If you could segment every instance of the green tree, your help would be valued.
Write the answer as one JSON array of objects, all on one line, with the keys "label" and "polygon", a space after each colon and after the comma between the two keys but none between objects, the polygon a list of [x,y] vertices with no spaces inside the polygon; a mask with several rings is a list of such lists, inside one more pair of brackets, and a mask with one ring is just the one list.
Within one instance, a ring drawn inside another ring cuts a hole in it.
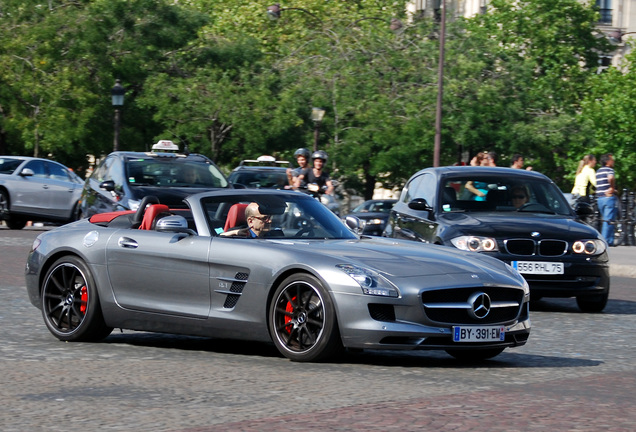
[{"label": "green tree", "polygon": [[[570,147],[589,147],[592,143],[589,126],[579,120],[580,100],[587,87],[587,81],[598,70],[598,52],[608,52],[607,40],[599,35],[595,27],[598,17],[597,13],[591,5],[572,0],[525,0],[514,2],[495,0],[489,3],[489,12],[468,21],[469,37],[476,37],[481,41],[492,41],[485,44],[486,51],[482,53],[491,62],[483,73],[493,77],[491,91],[481,84],[474,87],[480,94],[486,93],[486,99],[471,98],[476,102],[465,111],[471,115],[470,129],[477,131],[474,135],[482,137],[485,148],[496,150],[500,155],[509,156],[515,152],[524,153],[527,159],[534,159],[534,166],[556,180],[561,185],[565,184],[564,178],[572,165],[568,159]],[[486,122],[481,122],[484,107],[490,110]]]},{"label": "green tree", "polygon": [[618,67],[612,67],[602,74],[591,77],[589,91],[583,100],[581,117],[584,122],[588,122],[596,143],[588,148],[582,147],[571,148],[572,158],[579,157],[585,153],[594,153],[598,158],[605,153],[613,153],[616,161],[617,183],[620,188],[636,189],[636,175],[633,168],[636,163],[636,125],[634,121],[634,114],[636,110],[636,56],[633,52],[626,57],[626,62]]},{"label": "green tree", "polygon": [[3,107],[3,128],[9,133],[20,131],[21,146],[12,151],[43,155],[52,154],[63,162],[84,158],[87,153],[102,154],[112,149],[112,108],[110,104],[110,89],[117,78],[121,78],[128,91],[121,137],[123,149],[140,150],[148,147],[156,129],[150,112],[139,109],[135,102],[136,96],[142,92],[145,79],[153,74],[170,68],[173,60],[197,34],[197,30],[207,21],[206,16],[166,1],[142,0],[131,1],[115,0],[100,0],[88,2],[66,1],[49,2],[49,7],[32,0],[22,1],[8,0],[3,6],[0,57],[0,80],[6,86],[3,92],[9,96]]}]

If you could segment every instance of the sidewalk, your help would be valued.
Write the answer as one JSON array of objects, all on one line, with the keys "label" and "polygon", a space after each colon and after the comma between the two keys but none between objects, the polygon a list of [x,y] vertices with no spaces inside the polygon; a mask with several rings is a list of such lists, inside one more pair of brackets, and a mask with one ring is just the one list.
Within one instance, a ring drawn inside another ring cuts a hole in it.
[{"label": "sidewalk", "polygon": [[627,277],[636,278],[636,246],[618,246],[618,247],[609,247],[610,267],[610,276]]}]

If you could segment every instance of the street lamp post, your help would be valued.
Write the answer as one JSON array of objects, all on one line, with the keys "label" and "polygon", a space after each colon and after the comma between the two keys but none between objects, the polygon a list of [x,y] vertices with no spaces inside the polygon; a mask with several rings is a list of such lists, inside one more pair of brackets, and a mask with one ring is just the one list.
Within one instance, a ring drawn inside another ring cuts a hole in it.
[{"label": "street lamp post", "polygon": [[445,47],[445,33],[446,11],[446,0],[442,0],[442,6],[440,28],[439,50],[438,71],[438,87],[436,109],[435,132],[433,163],[433,167],[440,167],[440,161],[441,138],[442,116],[443,86]]},{"label": "street lamp post", "polygon": [[114,138],[113,151],[119,151],[119,137],[121,122],[121,116],[120,109],[124,104],[124,98],[125,90],[121,84],[121,80],[117,79],[115,84],[111,90],[112,101],[112,105],[114,109]]},{"label": "street lamp post", "polygon": [[311,118],[314,123],[314,136],[313,151],[318,151],[319,133],[319,129],[325,114],[325,110],[321,108],[312,108]]}]

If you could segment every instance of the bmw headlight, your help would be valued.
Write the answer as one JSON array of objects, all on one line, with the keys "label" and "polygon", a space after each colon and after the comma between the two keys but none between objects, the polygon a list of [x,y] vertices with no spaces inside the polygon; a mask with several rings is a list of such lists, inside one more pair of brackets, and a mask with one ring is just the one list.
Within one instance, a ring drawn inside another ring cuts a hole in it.
[{"label": "bmw headlight", "polygon": [[496,239],[488,237],[474,236],[462,236],[451,239],[451,243],[457,248],[461,250],[477,252],[487,252],[498,251]]},{"label": "bmw headlight", "polygon": [[588,240],[581,240],[574,242],[572,246],[572,250],[575,254],[596,255],[602,254],[606,249],[606,244],[603,240],[597,239],[592,239]]},{"label": "bmw headlight", "polygon": [[372,270],[352,265],[344,264],[336,265],[336,267],[343,271],[356,281],[360,286],[364,294],[368,295],[390,297],[399,297],[398,289],[382,276],[378,273]]}]

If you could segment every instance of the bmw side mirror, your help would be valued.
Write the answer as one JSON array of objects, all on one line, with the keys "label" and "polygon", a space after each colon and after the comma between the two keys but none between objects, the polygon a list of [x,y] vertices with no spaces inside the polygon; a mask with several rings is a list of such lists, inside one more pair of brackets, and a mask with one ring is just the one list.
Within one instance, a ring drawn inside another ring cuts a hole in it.
[{"label": "bmw side mirror", "polygon": [[574,210],[578,217],[584,220],[594,214],[594,210],[591,204],[586,202],[579,202],[575,205]]},{"label": "bmw side mirror", "polygon": [[424,198],[418,198],[414,199],[408,203],[408,207],[413,210],[420,211],[433,211],[433,209],[427,202]]},{"label": "bmw side mirror", "polygon": [[115,182],[112,180],[108,180],[101,182],[99,185],[100,188],[105,190],[111,192],[115,190]]}]

